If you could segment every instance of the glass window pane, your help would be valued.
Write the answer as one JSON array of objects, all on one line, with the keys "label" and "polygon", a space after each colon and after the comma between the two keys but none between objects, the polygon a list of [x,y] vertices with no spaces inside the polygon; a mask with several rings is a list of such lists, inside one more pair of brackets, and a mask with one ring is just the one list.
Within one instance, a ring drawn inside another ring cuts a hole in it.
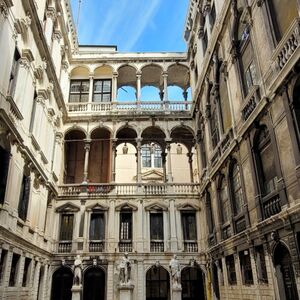
[{"label": "glass window pane", "polygon": [[101,102],[102,98],[102,95],[100,94],[94,94],[93,97],[93,102]]},{"label": "glass window pane", "polygon": [[84,103],[87,102],[88,102],[88,96],[89,98],[88,94],[82,94],[81,97],[80,102]]},{"label": "glass window pane", "polygon": [[69,101],[71,103],[76,103],[80,101],[80,95],[78,94],[70,94]]},{"label": "glass window pane", "polygon": [[83,81],[82,84],[81,88],[81,92],[86,93],[90,92],[89,91],[89,81]]},{"label": "glass window pane", "polygon": [[106,80],[104,81],[103,82],[103,92],[110,92],[111,88],[111,81],[110,80]]},{"label": "glass window pane", "polygon": [[111,95],[109,94],[104,94],[101,96],[103,96],[102,98],[102,102],[110,102],[111,98]]},{"label": "glass window pane", "polygon": [[94,92],[101,92],[102,90],[102,81],[100,80],[96,81],[94,83]]},{"label": "glass window pane", "polygon": [[79,81],[72,81],[71,83],[70,92],[73,93],[78,93],[80,92],[81,82]]}]

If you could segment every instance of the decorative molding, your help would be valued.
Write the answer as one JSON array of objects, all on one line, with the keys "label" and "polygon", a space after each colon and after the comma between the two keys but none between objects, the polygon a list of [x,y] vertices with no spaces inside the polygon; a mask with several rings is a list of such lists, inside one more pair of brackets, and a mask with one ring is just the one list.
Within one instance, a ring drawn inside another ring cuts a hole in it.
[{"label": "decorative molding", "polygon": [[167,211],[168,209],[169,208],[165,205],[158,202],[153,203],[151,204],[146,206],[145,209],[147,211]]},{"label": "decorative molding", "polygon": [[95,203],[97,204],[91,204],[93,205],[86,206],[86,210],[89,211],[108,211],[109,207],[99,203]]},{"label": "decorative molding", "polygon": [[138,207],[134,205],[127,202],[122,204],[121,204],[116,207],[115,209],[116,211],[127,210],[137,211],[138,209]]},{"label": "decorative molding", "polygon": [[55,211],[59,213],[67,212],[74,213],[80,211],[80,208],[76,205],[70,202],[67,203],[57,208],[56,209]]},{"label": "decorative molding", "polygon": [[183,203],[185,204],[180,204],[176,206],[178,210],[183,211],[199,211],[200,209],[200,207],[196,205],[188,203]]},{"label": "decorative molding", "polygon": [[14,27],[17,33],[23,35],[26,33],[31,24],[31,17],[28,13],[27,16],[23,18],[16,19],[14,23]]},{"label": "decorative molding", "polygon": [[29,49],[23,49],[22,52],[22,58],[24,58],[28,60],[29,62],[33,62],[34,61],[34,57],[32,51]]}]

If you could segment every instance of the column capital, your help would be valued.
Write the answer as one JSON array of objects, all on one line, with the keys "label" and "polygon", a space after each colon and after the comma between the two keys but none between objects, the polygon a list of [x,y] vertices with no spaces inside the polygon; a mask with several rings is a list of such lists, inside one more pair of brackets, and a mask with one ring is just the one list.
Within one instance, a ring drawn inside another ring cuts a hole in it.
[{"label": "column capital", "polygon": [[116,70],[114,73],[113,71],[113,78],[117,78],[119,74]]},{"label": "column capital", "polygon": [[168,71],[163,71],[162,74],[163,77],[166,78],[168,77]]},{"label": "column capital", "polygon": [[141,138],[137,138],[135,139],[138,146],[140,145],[140,147],[143,139]]},{"label": "column capital", "polygon": [[142,74],[142,72],[141,71],[137,71],[136,74],[136,76],[139,80],[141,78]]}]

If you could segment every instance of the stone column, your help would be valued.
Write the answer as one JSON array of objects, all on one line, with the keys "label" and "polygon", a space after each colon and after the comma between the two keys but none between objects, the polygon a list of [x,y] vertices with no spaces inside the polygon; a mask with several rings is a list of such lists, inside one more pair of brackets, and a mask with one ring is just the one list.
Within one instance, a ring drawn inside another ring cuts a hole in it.
[{"label": "stone column", "polygon": [[113,259],[109,259],[108,261],[107,276],[107,300],[113,300],[114,298],[114,261]]},{"label": "stone column", "polygon": [[164,101],[168,101],[168,74],[169,73],[165,72],[162,74],[163,78],[164,90],[163,99]]},{"label": "stone column", "polygon": [[193,167],[193,154],[191,150],[187,153],[189,165],[190,171],[190,179],[191,183],[194,183]]},{"label": "stone column", "polygon": [[113,139],[112,142],[112,153],[111,170],[111,174],[112,174],[111,178],[111,182],[114,183],[115,183],[116,177],[116,163],[117,149],[116,151],[117,145],[117,139]]},{"label": "stone column", "polygon": [[110,252],[115,252],[116,245],[115,242],[115,202],[114,200],[110,200],[109,204],[108,217],[108,241],[107,250]]},{"label": "stone column", "polygon": [[171,183],[173,180],[172,171],[171,154],[171,141],[166,141],[167,145],[166,147],[167,151],[167,162],[168,172],[167,170],[168,176],[167,176],[168,178],[168,183]]},{"label": "stone column", "polygon": [[116,102],[117,100],[117,94],[118,90],[117,83],[118,76],[118,72],[114,72],[113,74],[112,81],[112,102]]},{"label": "stone column", "polygon": [[16,281],[16,286],[18,287],[22,287],[22,284],[24,272],[25,257],[25,253],[22,253],[22,255],[20,257],[18,269],[18,273],[15,275],[17,276]]},{"label": "stone column", "polygon": [[177,252],[178,248],[177,242],[176,225],[175,208],[175,201],[176,200],[172,199],[170,201],[170,212],[169,210],[170,216],[170,227],[171,231],[170,234],[171,252]]},{"label": "stone column", "polygon": [[7,253],[5,262],[4,267],[3,276],[1,284],[3,287],[7,287],[9,285],[10,269],[11,271],[12,257],[13,255],[12,248],[11,248],[7,250]]},{"label": "stone column", "polygon": [[39,278],[40,272],[41,264],[38,260],[36,263],[36,264],[33,277],[32,295],[32,299],[37,299],[38,293],[39,282]]},{"label": "stone column", "polygon": [[44,27],[44,29],[46,41],[49,47],[51,46],[51,42],[53,30],[55,19],[56,21],[56,9],[53,7],[48,7],[46,11],[46,19]]},{"label": "stone column", "polygon": [[136,75],[137,81],[137,85],[136,96],[137,106],[140,107],[141,95],[141,73],[137,73]]},{"label": "stone column", "polygon": [[89,77],[89,93],[88,102],[91,103],[93,102],[93,91],[94,81],[94,77],[95,76],[91,75]]},{"label": "stone column", "polygon": [[140,201],[138,201],[138,212],[137,210],[138,218],[137,235],[137,240],[136,249],[138,253],[144,252],[143,251],[144,244],[143,231],[143,215],[144,211],[143,204],[142,200]]},{"label": "stone column", "polygon": [[88,174],[89,160],[90,146],[90,142],[91,141],[87,140],[86,139],[84,147],[85,151],[85,155],[84,168],[84,176],[83,183],[85,183],[86,185],[88,178]]},{"label": "stone column", "polygon": [[137,182],[140,183],[141,183],[142,179],[141,172],[141,148],[142,144],[141,146],[142,139],[137,138],[136,140],[137,144]]}]

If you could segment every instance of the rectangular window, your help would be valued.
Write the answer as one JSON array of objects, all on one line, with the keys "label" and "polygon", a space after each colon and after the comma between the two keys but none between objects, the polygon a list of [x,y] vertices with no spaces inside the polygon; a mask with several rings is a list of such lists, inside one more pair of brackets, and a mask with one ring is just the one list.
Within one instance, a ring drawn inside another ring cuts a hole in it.
[{"label": "rectangular window", "polygon": [[22,181],[20,195],[19,200],[18,211],[18,215],[21,220],[26,221],[28,208],[30,193],[30,185],[31,179],[30,181],[30,176],[23,176],[23,180]]},{"label": "rectangular window", "polygon": [[183,237],[185,241],[189,241],[187,240],[193,241],[197,240],[196,220],[196,216],[194,212],[183,212],[182,215],[182,221]]},{"label": "rectangular window", "polygon": [[61,215],[61,219],[60,236],[59,234],[60,241],[71,241],[73,238],[73,227],[74,215],[72,214],[63,214]]},{"label": "rectangular window", "polygon": [[21,58],[18,50],[16,48],[14,54],[13,62],[11,70],[9,84],[8,91],[8,95],[11,95],[9,96],[14,97],[16,85],[19,69],[19,62],[20,58]]},{"label": "rectangular window", "polygon": [[212,145],[214,149],[218,144],[220,139],[219,135],[218,120],[217,112],[216,107],[212,107],[211,118],[211,131]]},{"label": "rectangular window", "polygon": [[6,189],[8,172],[9,168],[10,154],[9,152],[0,146],[0,204],[3,204],[4,202],[5,195]]},{"label": "rectangular window", "polygon": [[27,286],[29,277],[29,271],[30,267],[29,269],[32,260],[30,258],[26,257],[25,260],[24,266],[24,270],[22,284],[23,287]]},{"label": "rectangular window", "polygon": [[9,286],[15,286],[17,278],[18,273],[18,269],[20,257],[20,255],[14,253],[12,259],[10,275],[9,280]]},{"label": "rectangular window", "polygon": [[69,102],[73,103],[82,102],[88,102],[89,94],[89,87],[90,83],[89,80],[71,80],[70,89]]},{"label": "rectangular window", "polygon": [[246,250],[239,253],[240,263],[241,270],[242,276],[243,284],[248,285],[252,285],[253,283],[253,276],[251,264],[251,260],[249,250]]},{"label": "rectangular window", "polygon": [[93,95],[93,102],[110,102],[111,100],[111,81],[110,79],[108,80],[94,80]]},{"label": "rectangular window", "polygon": [[150,168],[151,166],[151,150],[150,146],[146,145],[143,145],[141,150],[142,156],[142,167],[146,167]]},{"label": "rectangular window", "polygon": [[132,212],[122,211],[124,212],[120,212],[120,239],[121,241],[132,240]]},{"label": "rectangular window", "polygon": [[90,240],[104,240],[105,238],[105,222],[104,213],[92,213],[91,215],[90,228],[90,232],[89,236]]},{"label": "rectangular window", "polygon": [[211,26],[212,30],[215,24],[216,18],[216,14],[215,5],[212,5],[212,6],[211,10],[210,15]]},{"label": "rectangular window", "polygon": [[162,166],[161,150],[161,148],[157,146],[155,146],[154,153],[154,168],[161,168]]},{"label": "rectangular window", "polygon": [[261,283],[268,283],[268,279],[266,265],[265,254],[262,244],[261,246],[257,246],[255,249],[256,253],[256,261],[257,271],[258,281]]},{"label": "rectangular window", "polygon": [[236,272],[235,267],[235,263],[234,256],[232,255],[226,257],[226,265],[228,277],[228,281],[229,285],[233,285],[237,284]]},{"label": "rectangular window", "polygon": [[162,241],[164,239],[163,222],[163,213],[150,213],[150,239],[153,240],[158,240]]},{"label": "rectangular window", "polygon": [[3,249],[2,250],[0,260],[0,285],[2,285],[4,273],[6,261],[7,255],[7,250]]}]

